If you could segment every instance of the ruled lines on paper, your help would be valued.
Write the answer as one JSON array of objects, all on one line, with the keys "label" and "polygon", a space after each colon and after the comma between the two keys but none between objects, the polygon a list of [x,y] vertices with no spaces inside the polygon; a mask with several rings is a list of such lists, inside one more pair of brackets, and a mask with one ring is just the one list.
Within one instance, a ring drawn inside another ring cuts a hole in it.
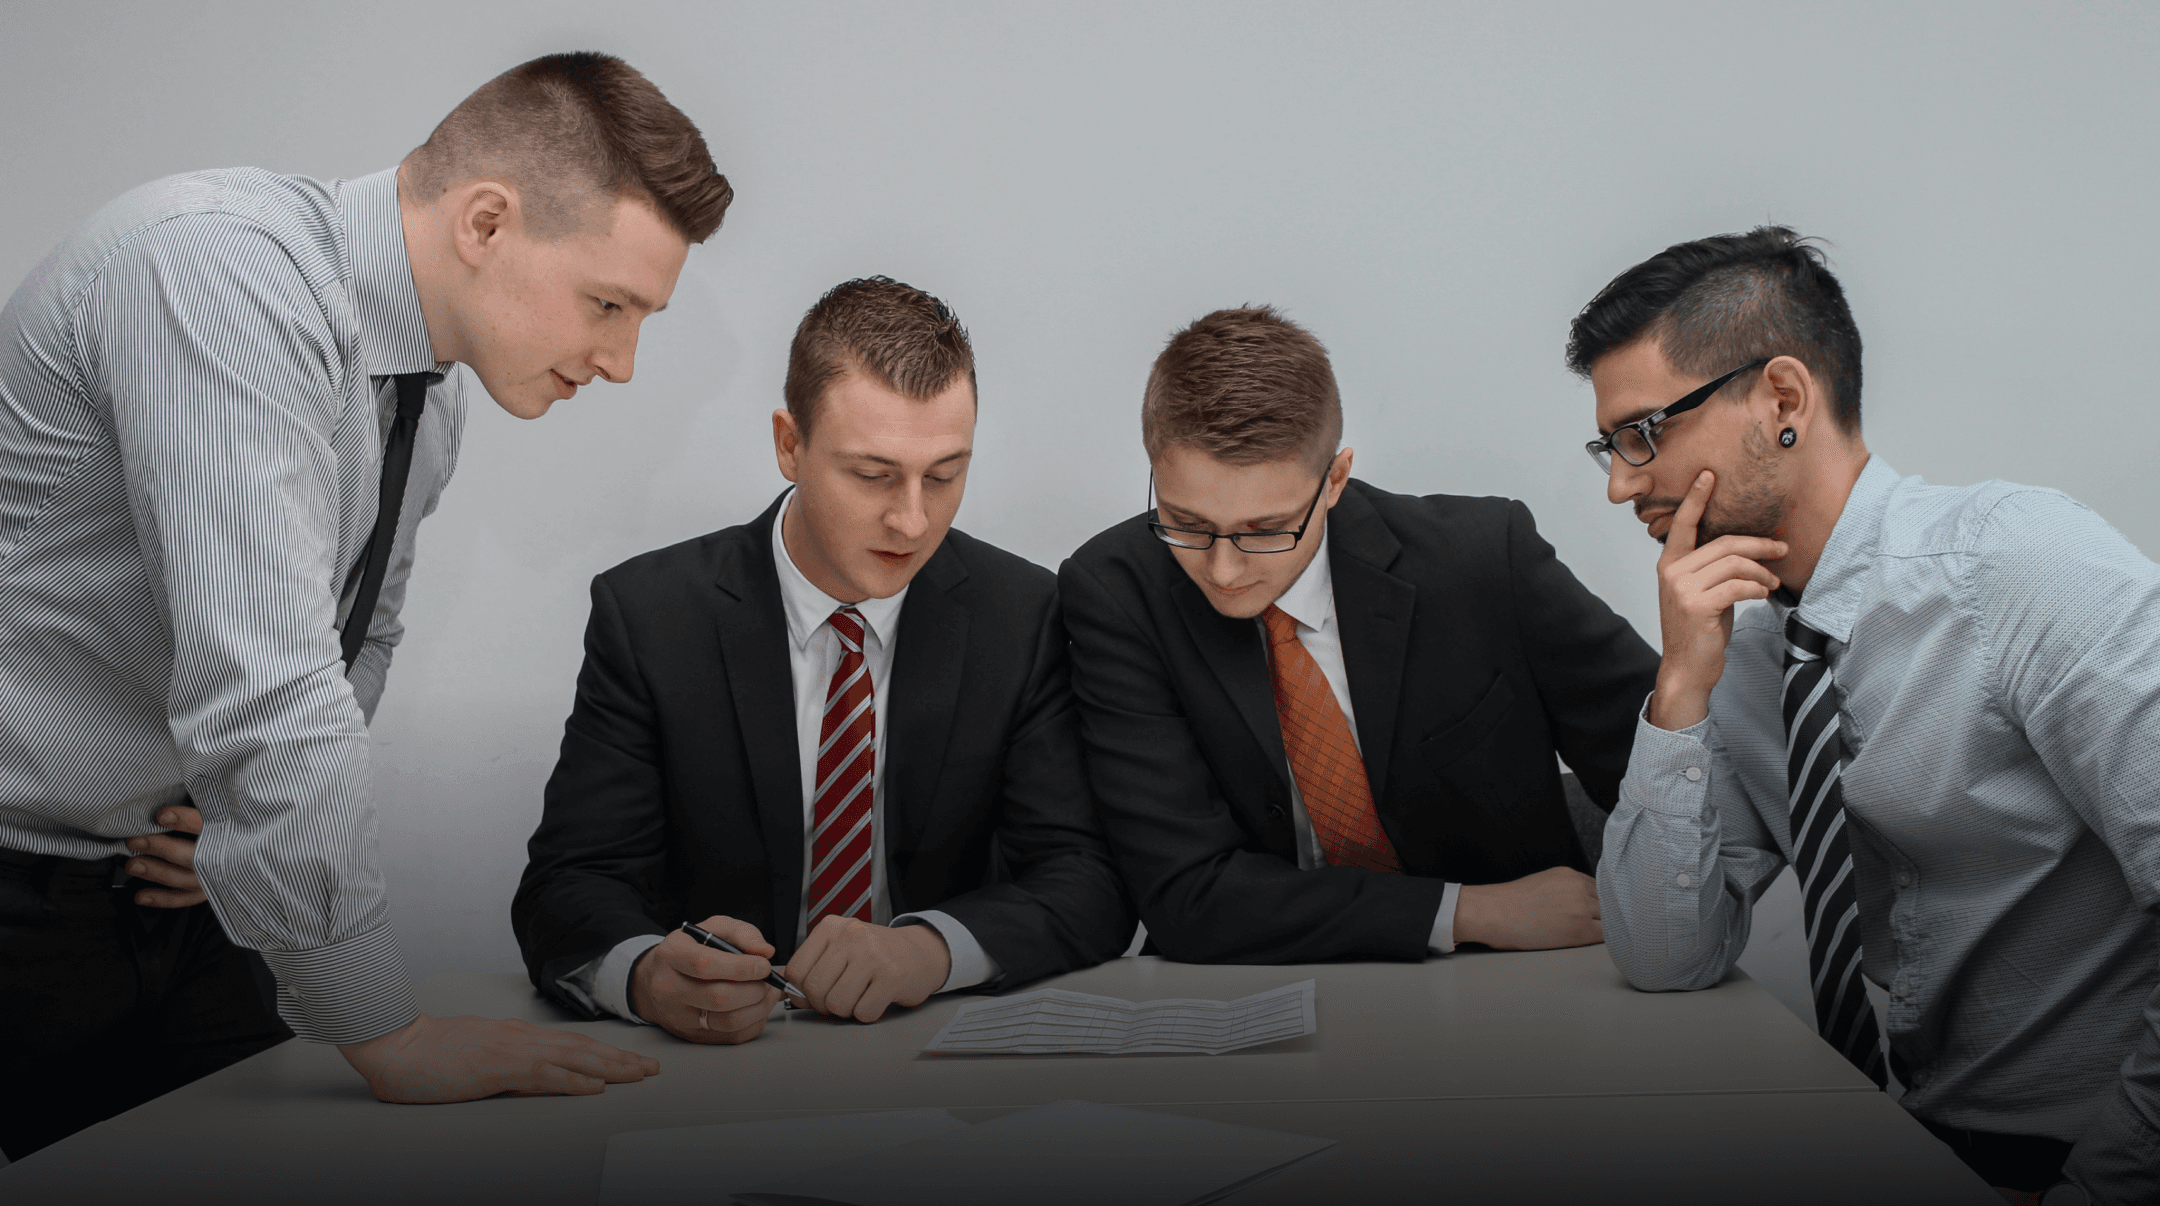
[{"label": "ruled lines on paper", "polygon": [[964,1006],[923,1050],[939,1054],[1133,1054],[1166,1053],[1218,1054],[1315,1033],[1314,981],[1309,979],[1230,1001],[1173,999],[1139,1002],[1052,989],[981,1001]]}]

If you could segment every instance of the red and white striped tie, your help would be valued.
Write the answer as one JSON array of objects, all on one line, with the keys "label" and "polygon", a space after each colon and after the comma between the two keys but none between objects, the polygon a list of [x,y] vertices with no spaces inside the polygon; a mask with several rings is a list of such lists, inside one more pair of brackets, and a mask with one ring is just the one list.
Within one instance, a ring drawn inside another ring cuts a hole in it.
[{"label": "red and white striped tie", "polygon": [[860,614],[850,606],[836,611],[828,618],[843,650],[830,683],[820,734],[814,799],[809,921],[811,928],[830,913],[872,921],[873,851],[872,809],[875,777],[875,716],[873,687],[863,651],[865,632]]}]

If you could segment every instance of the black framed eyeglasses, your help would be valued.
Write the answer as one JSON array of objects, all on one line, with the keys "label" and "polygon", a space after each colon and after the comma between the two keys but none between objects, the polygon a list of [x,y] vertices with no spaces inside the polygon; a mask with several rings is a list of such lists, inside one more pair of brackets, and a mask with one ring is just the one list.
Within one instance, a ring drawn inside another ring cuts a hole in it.
[{"label": "black framed eyeglasses", "polygon": [[1653,460],[1657,452],[1654,438],[1662,424],[1683,413],[1700,406],[1726,384],[1743,373],[1767,364],[1770,358],[1758,358],[1708,382],[1667,406],[1637,421],[1619,426],[1610,433],[1587,443],[1586,450],[1602,472],[1609,476],[1612,470],[1612,458],[1615,453],[1629,465],[1639,467]]},{"label": "black framed eyeglasses", "polygon": [[[1158,539],[1176,548],[1206,551],[1218,539],[1228,539],[1236,549],[1249,553],[1280,553],[1292,550],[1308,528],[1320,497],[1324,494],[1329,479],[1325,472],[1300,526],[1293,530],[1218,533],[1179,528],[1151,519],[1147,525]],[[1150,472],[1148,507],[1151,514],[1156,512]]]}]

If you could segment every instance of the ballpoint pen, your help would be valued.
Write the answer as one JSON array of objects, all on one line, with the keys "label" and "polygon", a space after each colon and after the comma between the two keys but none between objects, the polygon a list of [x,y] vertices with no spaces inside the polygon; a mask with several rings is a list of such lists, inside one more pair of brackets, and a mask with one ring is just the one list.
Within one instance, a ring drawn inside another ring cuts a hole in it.
[{"label": "ballpoint pen", "polygon": [[[709,947],[733,954],[742,955],[747,953],[731,943],[688,921],[683,921],[680,928],[694,940]],[[792,997],[806,999],[804,993],[781,976],[777,970],[773,970],[764,978],[765,982]]]}]

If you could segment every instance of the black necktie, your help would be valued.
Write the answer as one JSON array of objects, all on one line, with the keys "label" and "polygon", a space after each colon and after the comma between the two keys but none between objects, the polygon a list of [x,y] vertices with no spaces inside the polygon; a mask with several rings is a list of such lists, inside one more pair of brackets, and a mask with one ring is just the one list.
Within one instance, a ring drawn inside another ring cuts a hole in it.
[{"label": "black necktie", "polygon": [[1796,609],[1787,617],[1783,719],[1788,738],[1788,774],[1795,869],[1800,878],[1814,1002],[1820,1035],[1880,1087],[1885,1085],[1885,1067],[1877,1021],[1862,981],[1862,944],[1841,783],[1844,753],[1826,650],[1828,637],[1802,623]]},{"label": "black necktie", "polygon": [[437,377],[433,372],[396,375],[397,409],[384,447],[377,520],[370,537],[351,573],[359,577],[359,586],[341,635],[343,659],[349,673],[369,631],[387,567],[410,471],[412,453],[429,383]]}]

